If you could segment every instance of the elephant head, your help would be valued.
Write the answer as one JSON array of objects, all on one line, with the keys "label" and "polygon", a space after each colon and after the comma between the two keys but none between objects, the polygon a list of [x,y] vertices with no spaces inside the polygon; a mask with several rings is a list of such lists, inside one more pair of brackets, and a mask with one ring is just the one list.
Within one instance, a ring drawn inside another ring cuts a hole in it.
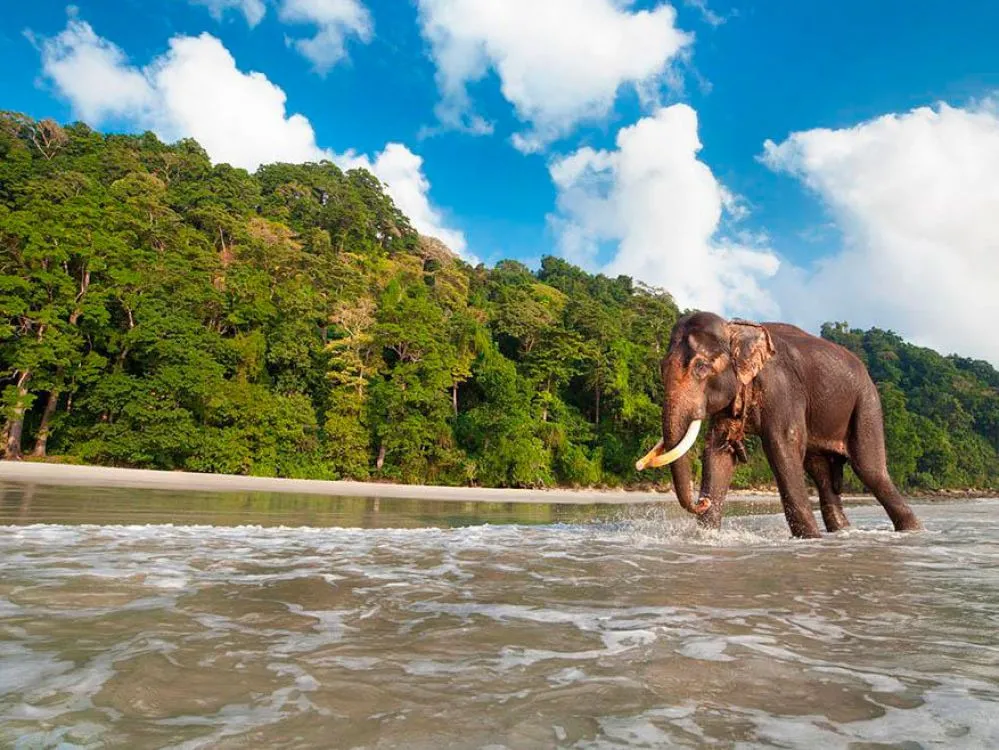
[{"label": "elephant head", "polygon": [[690,513],[705,514],[711,507],[710,497],[704,496],[695,504],[692,497],[690,459],[688,452],[696,440],[703,420],[722,413],[737,415],[743,409],[746,390],[775,352],[770,335],[762,326],[738,320],[728,321],[712,313],[700,312],[682,317],[673,328],[668,350],[661,367],[664,395],[662,419],[662,440],[635,464],[638,470],[670,465],[674,490],[682,507]]}]

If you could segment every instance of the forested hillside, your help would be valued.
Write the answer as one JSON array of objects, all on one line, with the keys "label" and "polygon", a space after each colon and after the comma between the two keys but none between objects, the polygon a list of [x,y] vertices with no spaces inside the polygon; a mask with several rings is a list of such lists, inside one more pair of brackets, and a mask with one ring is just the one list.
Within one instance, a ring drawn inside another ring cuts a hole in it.
[{"label": "forested hillside", "polygon": [[[634,484],[634,461],[659,437],[661,395],[658,366],[678,311],[668,293],[627,279],[590,275],[555,257],[546,257],[537,273],[514,261],[472,268],[431,238],[419,237],[370,173],[324,164],[262,166],[255,174],[212,163],[196,142],[186,140],[167,146],[152,136],[102,135],[79,123],[66,127],[5,112],[0,119],[0,363],[6,457],[33,456],[124,466],[285,476],[500,486]],[[880,331],[860,332],[837,324],[822,333],[861,354],[882,389],[892,470],[900,484],[927,488],[999,485],[999,374],[986,363],[940,356]],[[767,484],[772,480],[757,450],[737,475],[736,484]],[[666,471],[640,477],[666,482]]]}]

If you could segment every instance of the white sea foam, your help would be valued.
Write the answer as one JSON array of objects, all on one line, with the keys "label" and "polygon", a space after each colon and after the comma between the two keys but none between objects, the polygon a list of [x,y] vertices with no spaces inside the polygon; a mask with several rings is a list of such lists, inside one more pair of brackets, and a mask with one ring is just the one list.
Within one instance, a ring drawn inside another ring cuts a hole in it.
[{"label": "white sea foam", "polygon": [[685,745],[842,747],[908,738],[949,747],[986,747],[998,744],[999,664],[991,657],[999,610],[999,519],[994,505],[920,506],[929,533],[900,535],[889,531],[880,508],[847,508],[856,529],[807,542],[791,540],[782,516],[727,518],[722,532],[701,531],[693,521],[646,508],[592,523],[419,529],[380,529],[162,524],[2,526],[0,539],[0,745],[92,747],[115,742],[183,748],[242,745],[273,746],[297,736],[303,745],[394,746],[559,746],[580,748]]}]

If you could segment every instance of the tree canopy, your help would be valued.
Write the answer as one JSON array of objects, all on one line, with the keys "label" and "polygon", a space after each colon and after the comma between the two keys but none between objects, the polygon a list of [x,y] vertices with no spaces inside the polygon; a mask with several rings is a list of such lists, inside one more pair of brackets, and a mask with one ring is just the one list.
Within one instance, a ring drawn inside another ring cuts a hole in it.
[{"label": "tree canopy", "polygon": [[[191,139],[166,146],[153,135],[102,135],[81,124],[65,126],[0,112],[0,359],[5,457],[29,455],[120,466],[297,477],[369,479],[486,486],[623,485],[668,477],[661,471],[639,478],[633,463],[659,436],[662,393],[658,366],[680,311],[667,291],[644,286],[628,278],[589,274],[556,257],[545,257],[536,272],[513,260],[474,268],[415,230],[371,173],[342,170],[330,162],[264,165],[253,174],[212,161]],[[999,373],[985,362],[948,357],[906,343],[890,332],[827,324],[822,334],[862,356],[881,390],[892,474],[903,487],[999,486]],[[769,471],[759,451],[736,474],[737,486],[769,484]]]}]

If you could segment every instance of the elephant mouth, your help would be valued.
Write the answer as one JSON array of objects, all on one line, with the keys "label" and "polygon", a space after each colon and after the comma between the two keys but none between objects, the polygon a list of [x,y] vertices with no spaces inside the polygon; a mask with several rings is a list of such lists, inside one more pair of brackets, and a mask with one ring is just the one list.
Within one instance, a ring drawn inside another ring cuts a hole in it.
[{"label": "elephant mouth", "polygon": [[686,433],[679,443],[669,451],[665,451],[664,440],[660,440],[648,453],[636,462],[636,470],[641,471],[647,468],[658,468],[671,464],[685,455],[693,445],[699,433],[702,420],[693,420]]}]

